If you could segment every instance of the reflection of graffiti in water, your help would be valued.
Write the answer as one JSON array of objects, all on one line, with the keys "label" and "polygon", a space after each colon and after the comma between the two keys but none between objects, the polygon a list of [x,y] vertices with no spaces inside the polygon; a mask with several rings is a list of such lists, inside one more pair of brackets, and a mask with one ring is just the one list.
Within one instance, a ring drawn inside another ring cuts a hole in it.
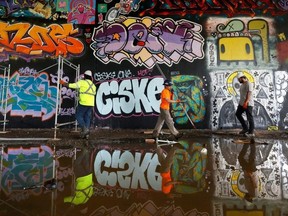
[{"label": "reflection of graffiti in water", "polygon": [[205,190],[206,184],[205,178],[206,170],[206,163],[207,157],[206,150],[203,146],[203,144],[197,143],[189,144],[184,142],[180,142],[184,149],[188,153],[184,158],[183,154],[179,154],[176,149],[175,155],[171,173],[173,181],[179,181],[183,183],[175,185],[174,191],[180,193],[184,194],[189,194]]},{"label": "reflection of graffiti in water", "polygon": [[[179,99],[184,102],[184,108],[193,122],[199,122],[203,120],[206,112],[206,109],[202,91],[203,87],[203,82],[199,77],[187,75],[180,75],[172,77],[174,97],[174,99]],[[179,103],[172,103],[172,115],[174,116],[176,124],[184,124],[188,122],[188,118],[182,107]]]},{"label": "reflection of graffiti in water", "polygon": [[163,216],[173,215],[182,216],[187,215],[208,216],[210,215],[206,212],[200,212],[195,208],[191,210],[186,212],[186,211],[178,206],[177,207],[173,205],[169,206],[163,210],[163,206],[158,206],[152,201],[150,200],[146,202],[142,204],[143,203],[131,203],[130,207],[124,211],[120,210],[123,209],[123,206],[119,207],[120,206],[114,206],[110,208],[106,208],[105,206],[101,206],[91,213],[90,215],[115,215],[119,216],[134,215],[159,215],[159,211]]},{"label": "reflection of graffiti in water", "polygon": [[157,146],[157,153],[160,166],[158,170],[161,174],[162,180],[162,192],[168,196],[174,192],[182,194],[189,194],[198,192],[203,191],[206,187],[206,182],[205,177],[206,173],[206,169],[207,149],[203,145],[198,143],[194,143],[190,145],[184,141],[180,141],[181,144],[174,145],[169,149],[167,155],[161,147]]},{"label": "reflection of graffiti in water", "polygon": [[[53,152],[51,148],[43,145],[39,147],[21,148],[8,148],[7,153],[4,153],[3,158],[3,169],[1,183],[2,190],[7,194],[9,194],[15,191],[23,190],[24,187],[34,185],[40,185],[46,180],[52,178],[53,172]],[[36,189],[32,192],[37,193]],[[38,192],[41,193],[40,190]]]}]

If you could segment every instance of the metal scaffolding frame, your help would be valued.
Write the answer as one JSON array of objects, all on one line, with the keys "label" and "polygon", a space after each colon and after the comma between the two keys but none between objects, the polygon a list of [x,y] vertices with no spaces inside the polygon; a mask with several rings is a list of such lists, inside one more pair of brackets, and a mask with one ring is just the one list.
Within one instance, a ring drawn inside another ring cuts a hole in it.
[{"label": "metal scaffolding frame", "polygon": [[[58,115],[61,111],[61,105],[59,102],[61,99],[60,81],[63,77],[64,65],[66,65],[75,70],[76,72],[76,78],[78,79],[80,76],[80,65],[78,65],[78,66],[72,63],[61,56],[59,56],[58,59],[57,81],[57,92],[55,112],[55,116],[54,133],[54,139],[57,139],[57,131],[58,127],[65,126],[63,125],[75,124],[75,131],[77,131],[77,121],[75,120],[71,122],[62,123],[58,123]],[[76,111],[76,107],[78,106],[78,91],[76,91],[76,96],[74,106]]]},{"label": "metal scaffolding frame", "polygon": [[1,86],[0,85],[1,95],[1,103],[0,112],[1,112],[3,116],[3,120],[0,120],[0,123],[3,123],[3,129],[1,133],[6,133],[7,114],[7,104],[8,98],[10,75],[10,65],[9,63],[8,67],[2,66],[0,64],[0,71],[3,71],[3,82]]}]

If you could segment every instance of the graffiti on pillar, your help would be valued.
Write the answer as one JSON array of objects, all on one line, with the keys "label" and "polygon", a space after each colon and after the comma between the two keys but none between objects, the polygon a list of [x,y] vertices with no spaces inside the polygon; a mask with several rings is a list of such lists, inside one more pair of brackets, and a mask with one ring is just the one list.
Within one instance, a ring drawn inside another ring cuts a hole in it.
[{"label": "graffiti on pillar", "polygon": [[37,25],[32,25],[29,23],[15,23],[11,24],[7,22],[0,22],[0,33],[1,37],[0,42],[0,61],[7,61],[11,56],[24,59],[27,61],[37,58],[43,58],[47,56],[56,57],[60,55],[65,57],[74,56],[78,56],[83,54],[84,48],[84,44],[78,39],[73,36],[78,35],[79,31],[73,27],[73,24],[52,24],[46,27],[42,27]]},{"label": "graffiti on pillar", "polygon": [[202,59],[204,56],[203,48],[204,40],[201,34],[202,26],[196,23],[186,20],[175,21],[169,18],[165,19],[158,18],[156,19],[146,17],[144,18],[137,18],[129,17],[115,22],[110,22],[104,21],[102,25],[95,29],[92,38],[93,42],[90,46],[94,52],[94,56],[103,63],[106,64],[113,62],[119,64],[125,60],[130,62],[135,66],[142,65],[148,68],[153,68],[156,63],[165,64],[171,66],[183,59],[192,62],[196,59]]},{"label": "graffiti on pillar", "polygon": [[[240,87],[240,83],[238,82],[237,75],[238,71],[229,72],[225,71],[215,71],[210,73],[211,78],[214,82],[211,90],[212,92],[211,102],[212,106],[211,110],[212,114],[212,129],[229,128],[241,128],[240,122],[236,119],[235,114],[237,108],[240,95],[239,91]],[[275,106],[276,102],[275,91],[275,85],[272,78],[273,76],[272,71],[266,70],[240,70],[245,74],[248,79],[254,86],[254,90],[253,92],[255,101],[255,105],[253,110],[255,125],[258,128],[267,129],[268,126],[272,126],[277,124],[278,115],[276,115],[277,111]]]},{"label": "graffiti on pillar", "polygon": [[[13,116],[22,116],[20,117],[31,116],[41,118],[42,121],[46,121],[54,117],[55,113],[57,91],[57,87],[51,81],[50,83],[49,74],[45,72],[37,73],[37,75],[31,76],[30,73],[36,73],[35,70],[26,68],[21,68],[12,74],[9,80],[9,84],[7,88],[0,92],[0,96],[4,100],[0,101],[1,105],[1,108],[4,109],[7,102],[6,112]],[[6,81],[4,81],[4,78],[1,74],[0,79],[0,84],[2,87],[3,83],[7,83],[7,77],[5,77]]]}]

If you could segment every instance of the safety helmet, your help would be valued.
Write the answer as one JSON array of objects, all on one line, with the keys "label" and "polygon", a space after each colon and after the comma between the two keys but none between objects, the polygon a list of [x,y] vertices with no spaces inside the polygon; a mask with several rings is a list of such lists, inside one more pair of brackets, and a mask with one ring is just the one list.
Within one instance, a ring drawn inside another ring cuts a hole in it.
[{"label": "safety helmet", "polygon": [[166,79],[163,84],[163,85],[168,86],[172,86],[173,84],[171,81],[171,80]]},{"label": "safety helmet", "polygon": [[92,76],[92,71],[90,70],[86,70],[84,73],[85,75],[93,77]]},{"label": "safety helmet", "polygon": [[242,77],[246,77],[244,73],[242,72],[238,72],[237,77],[238,79]]}]

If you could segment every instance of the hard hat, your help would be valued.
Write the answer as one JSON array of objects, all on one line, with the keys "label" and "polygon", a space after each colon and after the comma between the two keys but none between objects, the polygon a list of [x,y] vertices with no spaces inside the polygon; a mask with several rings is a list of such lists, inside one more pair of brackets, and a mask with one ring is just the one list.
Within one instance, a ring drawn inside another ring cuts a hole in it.
[{"label": "hard hat", "polygon": [[238,72],[237,77],[238,79],[242,77],[246,77],[243,72]]},{"label": "hard hat", "polygon": [[92,71],[90,70],[86,70],[84,73],[85,75],[93,77],[92,76]]},{"label": "hard hat", "polygon": [[168,86],[172,86],[173,84],[170,80],[166,79],[163,84],[163,85]]}]

